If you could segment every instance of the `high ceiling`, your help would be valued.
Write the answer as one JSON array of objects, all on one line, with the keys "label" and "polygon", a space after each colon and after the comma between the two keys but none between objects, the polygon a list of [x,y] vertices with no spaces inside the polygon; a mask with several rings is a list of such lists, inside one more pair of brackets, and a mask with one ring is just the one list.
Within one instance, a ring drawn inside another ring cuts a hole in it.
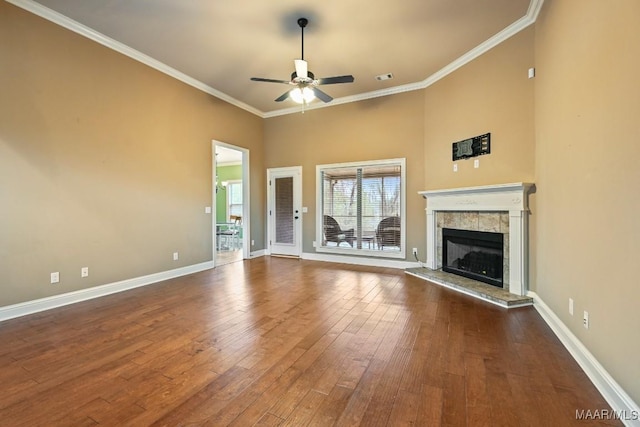
[{"label": "high ceiling", "polygon": [[[331,105],[424,87],[532,23],[543,0],[405,0],[394,2],[368,1],[335,1],[311,3],[299,0],[260,0],[64,0],[7,0],[13,3],[173,75],[188,83],[266,118],[300,109],[290,100],[278,103],[273,100],[289,89],[288,85],[250,81],[250,77],[265,77],[287,81],[294,70],[293,60],[301,56],[301,39],[297,19],[304,16],[310,20],[304,35],[304,56],[316,78],[352,74],[355,78],[355,83],[320,86],[322,90],[334,97]],[[393,73],[392,80],[378,81],[375,76]],[[316,99],[312,107],[323,104]]]}]

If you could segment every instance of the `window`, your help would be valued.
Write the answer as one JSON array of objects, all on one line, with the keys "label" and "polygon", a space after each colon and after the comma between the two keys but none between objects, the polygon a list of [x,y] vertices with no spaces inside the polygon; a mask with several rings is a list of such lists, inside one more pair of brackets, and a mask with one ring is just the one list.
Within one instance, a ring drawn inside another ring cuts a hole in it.
[{"label": "window", "polygon": [[243,214],[243,208],[242,181],[228,181],[227,186],[227,215],[228,219],[232,216],[237,216],[241,217]]},{"label": "window", "polygon": [[379,161],[325,165],[317,165],[317,195],[318,203],[316,227],[317,231],[317,251],[321,252],[357,254],[361,255],[404,258],[405,254],[405,194],[405,158]]}]

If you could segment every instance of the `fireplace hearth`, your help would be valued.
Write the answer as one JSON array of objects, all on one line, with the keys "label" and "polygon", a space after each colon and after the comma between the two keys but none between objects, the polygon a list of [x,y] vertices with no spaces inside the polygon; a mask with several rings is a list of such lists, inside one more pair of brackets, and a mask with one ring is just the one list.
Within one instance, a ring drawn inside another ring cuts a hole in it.
[{"label": "fireplace hearth", "polygon": [[442,228],[442,269],[447,272],[483,282],[503,289],[503,267],[504,255],[503,250],[504,238],[502,233],[488,232]]}]

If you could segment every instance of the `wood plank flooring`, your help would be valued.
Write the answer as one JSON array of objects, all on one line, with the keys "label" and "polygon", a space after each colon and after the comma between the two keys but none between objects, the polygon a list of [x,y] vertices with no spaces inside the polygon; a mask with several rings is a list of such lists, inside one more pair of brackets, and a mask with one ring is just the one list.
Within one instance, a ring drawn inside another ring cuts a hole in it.
[{"label": "wood plank flooring", "polygon": [[0,426],[253,426],[398,426],[527,426],[622,425],[616,421],[577,421],[575,411],[611,409],[532,306],[508,311],[405,274],[400,270],[265,257],[231,264],[181,278],[0,323]]}]

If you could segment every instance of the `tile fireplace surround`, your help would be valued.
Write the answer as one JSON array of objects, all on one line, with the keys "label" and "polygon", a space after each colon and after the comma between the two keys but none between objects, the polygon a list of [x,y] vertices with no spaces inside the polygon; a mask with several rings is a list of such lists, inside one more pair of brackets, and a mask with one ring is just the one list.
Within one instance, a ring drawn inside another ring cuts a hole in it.
[{"label": "tile fireplace surround", "polygon": [[441,232],[438,226],[444,223],[454,223],[453,228],[472,230],[501,232],[505,234],[505,258],[505,291],[518,296],[525,296],[528,289],[527,281],[528,273],[528,194],[535,185],[531,183],[512,183],[506,184],[438,190],[423,191],[419,193],[426,199],[427,235],[427,257],[426,268],[436,270],[441,267]]}]

